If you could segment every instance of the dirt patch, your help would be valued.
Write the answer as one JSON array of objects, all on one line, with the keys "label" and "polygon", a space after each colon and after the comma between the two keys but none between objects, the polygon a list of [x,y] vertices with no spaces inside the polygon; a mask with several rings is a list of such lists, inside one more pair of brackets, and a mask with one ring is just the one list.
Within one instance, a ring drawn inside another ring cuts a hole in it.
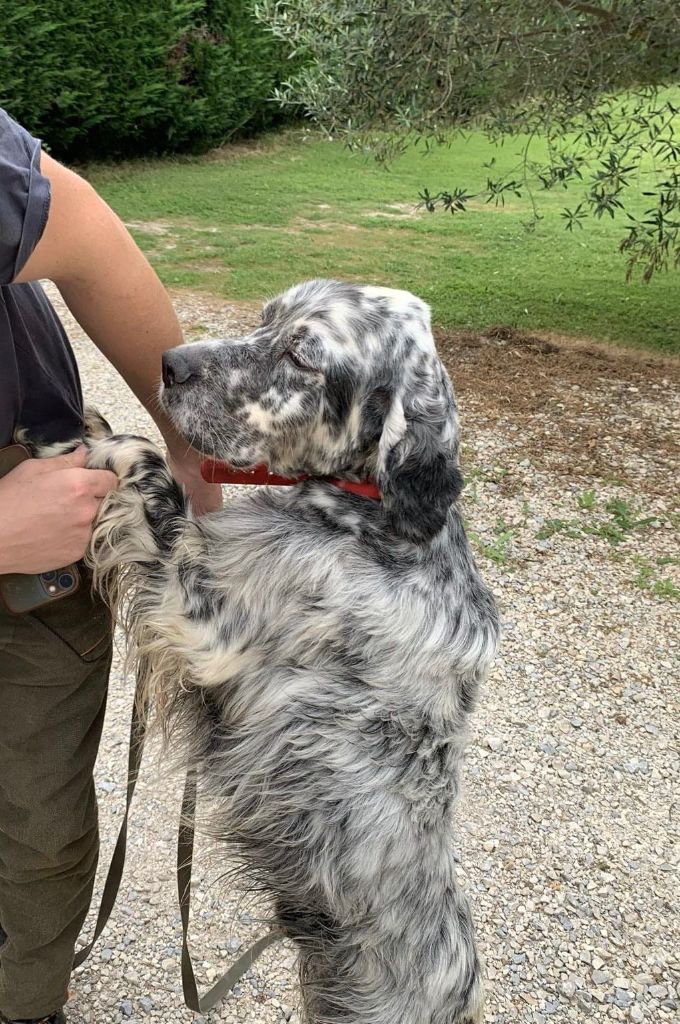
[{"label": "dirt patch", "polygon": [[193,289],[179,288],[171,288],[169,293],[186,337],[192,339],[207,337],[236,337],[252,331],[260,322],[260,315],[265,300],[243,300],[238,302],[222,300],[211,294]]},{"label": "dirt patch", "polygon": [[509,214],[526,213],[533,213],[531,203],[521,201],[514,199],[507,199],[503,202],[486,201],[471,199],[467,204],[467,209],[472,212],[483,213]]},{"label": "dirt patch", "polygon": [[199,272],[209,274],[222,274],[231,272],[234,267],[228,266],[217,260],[213,261],[205,260],[192,260],[178,265],[180,268],[188,271]]},{"label": "dirt patch", "polygon": [[644,476],[646,489],[668,493],[674,472],[680,465],[680,446],[677,440],[677,424],[680,413],[680,362],[636,351],[616,349],[553,335],[545,337],[527,335],[504,325],[481,332],[435,330],[438,348],[458,392],[465,418],[484,416],[506,438],[507,462],[504,489],[512,488],[512,464],[529,459],[533,467],[569,478],[597,478],[607,482],[633,485]]},{"label": "dirt patch", "polygon": [[202,162],[230,162],[238,159],[261,156],[266,154],[271,155],[279,152],[283,147],[283,135],[281,141],[275,141],[273,136],[264,141],[258,138],[230,141],[210,151],[201,157]]},{"label": "dirt patch", "polygon": [[156,236],[164,236],[174,231],[174,225],[167,221],[153,220],[148,221],[144,220],[131,220],[125,222],[125,226],[129,229],[138,231],[147,235]]},{"label": "dirt patch", "polygon": [[412,202],[410,203],[400,202],[388,204],[383,208],[368,211],[366,215],[373,218],[379,218],[403,221],[415,220],[419,220],[423,218],[423,209]]}]

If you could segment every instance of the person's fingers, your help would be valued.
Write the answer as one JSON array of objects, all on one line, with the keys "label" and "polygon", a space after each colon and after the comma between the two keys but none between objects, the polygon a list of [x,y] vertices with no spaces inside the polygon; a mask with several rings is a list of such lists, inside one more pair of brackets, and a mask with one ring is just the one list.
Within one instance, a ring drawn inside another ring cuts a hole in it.
[{"label": "person's fingers", "polygon": [[85,468],[88,451],[85,445],[81,445],[72,452],[51,458],[38,460],[34,460],[33,465],[38,466],[42,472],[50,472],[61,470],[79,468]]},{"label": "person's fingers", "polygon": [[107,470],[101,470],[87,469],[88,484],[91,488],[91,492],[97,499],[102,499],[109,493],[118,487],[119,481],[116,474]]}]

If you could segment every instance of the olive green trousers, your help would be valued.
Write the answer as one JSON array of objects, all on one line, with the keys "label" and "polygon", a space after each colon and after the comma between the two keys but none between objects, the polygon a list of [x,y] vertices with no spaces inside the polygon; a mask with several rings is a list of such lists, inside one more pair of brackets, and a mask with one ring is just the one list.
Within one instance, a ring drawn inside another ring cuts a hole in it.
[{"label": "olive green trousers", "polygon": [[7,937],[0,949],[0,1012],[9,1018],[39,1018],[60,1008],[66,1003],[76,941],[90,904],[98,856],[98,825],[93,773],[104,717],[111,656],[111,621],[105,606],[90,594],[89,579],[84,578],[77,593],[31,613],[16,616],[0,611],[0,924]]}]

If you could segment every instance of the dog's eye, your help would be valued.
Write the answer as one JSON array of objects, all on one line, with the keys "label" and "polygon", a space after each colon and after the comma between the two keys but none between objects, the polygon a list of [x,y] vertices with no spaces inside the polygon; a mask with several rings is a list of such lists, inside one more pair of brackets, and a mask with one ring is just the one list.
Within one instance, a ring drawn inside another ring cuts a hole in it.
[{"label": "dog's eye", "polygon": [[304,371],[313,369],[302,360],[297,352],[293,349],[288,349],[284,354],[293,365],[298,369]]}]

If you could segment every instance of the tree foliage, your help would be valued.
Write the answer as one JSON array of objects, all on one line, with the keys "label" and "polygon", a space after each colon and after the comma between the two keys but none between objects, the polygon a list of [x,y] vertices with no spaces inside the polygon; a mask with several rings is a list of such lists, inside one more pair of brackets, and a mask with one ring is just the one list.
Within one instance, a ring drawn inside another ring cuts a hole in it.
[{"label": "tree foliage", "polygon": [[57,4],[48,0],[0,0],[0,104],[34,133],[43,137],[57,155],[73,159],[207,148],[245,131],[263,127],[282,115],[270,101],[274,89],[288,69],[286,48],[254,19],[251,0],[147,0],[142,4],[123,0],[62,0]]},{"label": "tree foliage", "polygon": [[[566,229],[578,230],[589,216],[626,217],[621,248],[627,255],[629,275],[639,266],[646,281],[657,271],[680,263],[680,196],[678,112],[671,87],[680,77],[680,5],[677,0],[360,0],[261,0],[255,9],[259,18],[301,57],[298,73],[279,92],[280,101],[301,103],[312,118],[328,132],[388,159],[406,145],[448,143],[453,129],[482,128],[495,143],[512,136],[523,139],[523,155],[514,171],[500,175],[490,165],[485,188],[474,197],[461,182],[435,194],[424,189],[420,201],[430,212],[442,207],[454,214],[464,211],[472,197],[501,204],[507,195],[530,195],[536,221],[540,216],[540,191],[576,185],[580,194],[563,212]],[[656,173],[644,194],[647,208],[643,214],[632,213],[630,201],[641,175],[653,164]],[[547,155],[536,161],[530,144],[538,135],[545,140]]]}]

